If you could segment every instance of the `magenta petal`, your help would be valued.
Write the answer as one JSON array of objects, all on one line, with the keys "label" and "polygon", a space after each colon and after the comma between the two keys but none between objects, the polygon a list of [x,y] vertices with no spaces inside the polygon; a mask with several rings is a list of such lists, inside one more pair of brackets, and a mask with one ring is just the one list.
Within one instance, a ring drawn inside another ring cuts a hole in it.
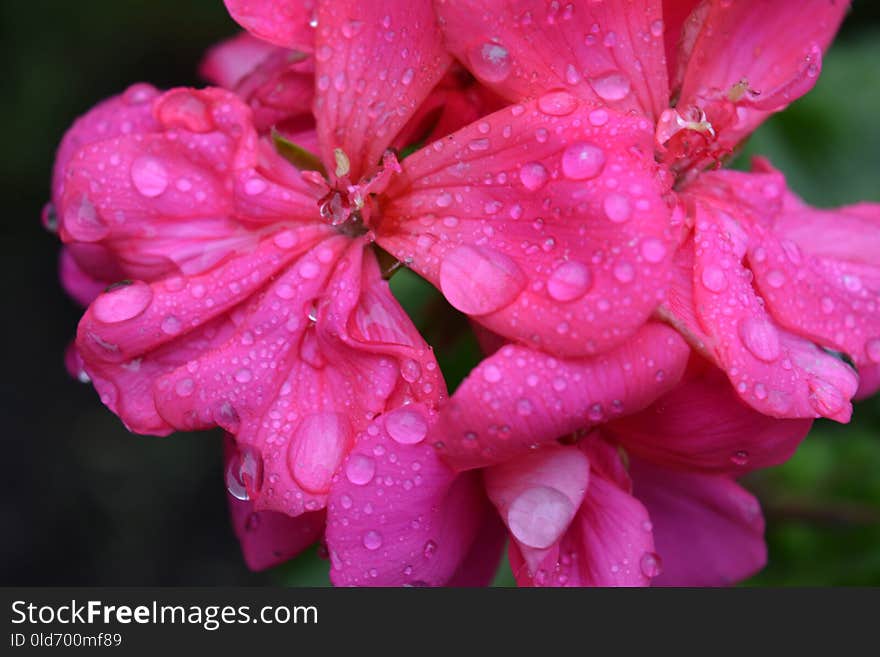
[{"label": "magenta petal", "polygon": [[315,54],[317,94],[315,104],[322,158],[325,163],[334,163],[334,149],[341,149],[350,160],[350,179],[356,180],[373,171],[385,150],[447,70],[451,59],[442,46],[430,0],[389,0],[379,3],[348,0],[319,3],[317,14],[318,23]]},{"label": "magenta petal", "polygon": [[109,285],[111,281],[98,280],[82,269],[68,248],[62,248],[59,258],[59,275],[62,285],[67,293],[78,303],[83,306],[87,306]]},{"label": "magenta petal", "polygon": [[780,464],[790,457],[811,428],[812,420],[782,420],[770,417],[756,411],[739,399],[723,372],[710,366],[699,373],[686,378],[680,385],[640,413],[603,425],[602,432],[621,444],[631,455],[672,468],[695,469],[709,473],[744,473],[751,470]]},{"label": "magenta petal", "polygon": [[273,44],[287,48],[310,52],[314,46],[315,0],[224,0],[226,7],[233,19],[254,36]]},{"label": "magenta petal", "polygon": [[713,342],[711,349],[721,368],[727,372],[738,393],[749,405],[767,415],[780,418],[813,418],[823,416],[846,423],[851,415],[851,400],[858,386],[858,379],[850,367],[810,342],[779,327],[770,316],[753,288],[750,273],[742,263],[749,244],[749,235],[739,222],[724,210],[707,202],[697,201],[695,239],[694,298],[698,320]]},{"label": "magenta petal", "polygon": [[678,82],[682,85],[678,107],[686,108],[692,104],[708,108],[710,119],[714,120],[711,108],[712,103],[735,104],[733,122],[720,127],[719,139],[733,147],[754,130],[771,113],[783,109],[814,86],[821,67],[822,52],[828,47],[849,7],[848,1],[808,0],[738,0],[734,3],[723,0],[709,0],[698,7],[686,24],[678,64]]},{"label": "magenta petal", "polygon": [[676,385],[686,366],[689,350],[684,342],[671,328],[651,322],[621,347],[600,356],[582,359],[558,359],[521,346],[508,345],[481,363],[460,386],[442,412],[437,444],[446,460],[458,470],[499,463],[526,453],[535,445],[553,442],[562,437],[616,417],[639,411]]},{"label": "magenta petal", "polygon": [[646,119],[622,115],[606,109],[594,109],[561,91],[547,98],[504,109],[416,152],[402,163],[403,171],[387,192],[390,199],[376,237],[381,245],[440,288],[450,303],[498,334],[564,355],[583,355],[600,352],[622,342],[646,321],[663,297],[678,233],[666,201],[669,183],[654,162],[652,129]]},{"label": "magenta petal", "polygon": [[60,208],[67,167],[73,155],[83,147],[94,143],[132,133],[150,132],[158,128],[152,113],[152,101],[161,93],[150,85],[141,83],[130,86],[124,93],[103,101],[77,120],[65,134],[58,149],[53,170],[52,191],[52,201]]},{"label": "magenta petal", "polygon": [[519,586],[647,586],[660,570],[661,564],[655,552],[650,519],[644,506],[623,487],[600,471],[593,470],[582,504],[567,531],[539,565],[529,564],[522,546],[512,543],[510,553],[512,567]]},{"label": "magenta petal", "polygon": [[446,585],[453,587],[485,587],[492,583],[497,573],[507,539],[507,530],[494,508],[490,505],[485,505],[484,520],[474,539],[471,547],[462,560],[458,568]]},{"label": "magenta petal", "polygon": [[[431,411],[422,404],[411,404],[378,418],[357,437],[357,442],[334,481],[329,497],[326,537],[331,560],[331,579],[336,585],[383,586],[436,586],[446,584],[456,574],[482,526],[489,506],[483,493],[479,476],[474,473],[456,475],[439,460],[433,447],[424,441],[429,424],[433,422]],[[401,433],[399,427],[405,415],[408,422],[420,418],[422,430]]]},{"label": "magenta petal", "polygon": [[210,48],[201,62],[199,68],[200,75],[211,84],[232,90],[240,80],[253,70],[268,56],[278,48],[245,32],[223,41]]},{"label": "magenta petal", "polygon": [[653,119],[667,106],[669,96],[663,34],[663,12],[660,0],[637,0],[633,2],[548,3],[538,0],[499,3],[491,0],[436,0],[435,5],[448,47],[481,81],[512,101],[534,97],[552,89],[566,89],[586,100],[625,112],[632,110]]},{"label": "magenta petal", "polygon": [[157,407],[170,424],[179,428],[202,428],[219,424],[235,435],[239,448],[253,454],[262,472],[252,494],[256,510],[277,510],[293,515],[322,508],[340,464],[371,417],[410,401],[423,401],[434,407],[446,392],[433,356],[391,294],[374,257],[362,241],[335,234],[316,245],[288,267],[244,307],[234,312],[236,335],[156,382]]},{"label": "magenta petal", "polygon": [[[325,515],[323,511],[308,513],[295,517],[272,511],[254,511],[252,502],[239,499],[228,492],[227,496],[233,528],[239,541],[246,565],[252,570],[257,571],[272,567],[293,558],[318,540],[323,533],[325,524]],[[236,448],[230,436],[224,442],[224,472],[228,469],[230,462],[234,457]]]},{"label": "magenta petal", "polygon": [[754,574],[765,565],[767,556],[764,540],[764,522],[757,499],[729,478],[721,475],[708,475],[668,470],[639,459],[632,459],[631,469],[635,494],[649,510],[658,555],[662,561],[662,572],[655,580],[655,584],[663,586],[718,586],[734,584]]},{"label": "magenta petal", "polygon": [[512,538],[528,566],[528,571],[534,573],[551,552],[568,528],[581,505],[589,484],[590,464],[584,452],[573,446],[550,445],[544,448],[486,469],[484,477],[487,493],[510,531]]}]

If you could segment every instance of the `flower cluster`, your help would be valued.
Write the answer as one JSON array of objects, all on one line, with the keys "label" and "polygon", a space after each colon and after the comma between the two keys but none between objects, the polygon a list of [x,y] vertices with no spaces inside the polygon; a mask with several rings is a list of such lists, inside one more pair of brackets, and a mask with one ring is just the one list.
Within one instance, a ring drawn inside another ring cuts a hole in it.
[{"label": "flower cluster", "polygon": [[[736,582],[761,568],[766,558],[760,507],[735,478],[788,459],[818,416],[848,422],[853,398],[880,388],[880,207],[865,203],[835,210],[811,209],[789,190],[782,175],[761,159],[748,174],[720,167],[763,120],[811,89],[848,4],[842,0],[584,0],[567,2],[479,0],[226,0],[227,9],[246,32],[210,50],[201,71],[215,87],[162,90],[140,83],[95,107],[73,125],[60,145],[45,222],[62,238],[61,282],[86,307],[68,365],[134,433],[152,434],[219,427],[226,432],[226,480],[235,528],[248,564],[257,570],[290,558],[317,540],[325,541],[333,583],[344,585],[484,585],[491,580],[506,542],[515,578],[522,585],[715,585]],[[486,356],[450,398],[432,350],[392,295],[386,280],[402,265],[434,284],[453,308],[471,318]]]}]

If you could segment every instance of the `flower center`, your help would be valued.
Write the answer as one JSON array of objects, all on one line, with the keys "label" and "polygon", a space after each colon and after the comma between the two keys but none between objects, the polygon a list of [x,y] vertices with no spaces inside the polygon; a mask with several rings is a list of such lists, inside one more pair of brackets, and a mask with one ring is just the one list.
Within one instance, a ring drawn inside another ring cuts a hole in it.
[{"label": "flower center", "polygon": [[386,190],[393,176],[401,171],[400,165],[394,152],[389,149],[383,156],[382,161],[375,173],[353,184],[350,178],[350,161],[347,155],[338,147],[334,152],[336,168],[324,183],[327,191],[318,201],[320,215],[324,220],[343,234],[354,236],[364,235],[375,227],[375,222],[378,216],[375,198]]}]

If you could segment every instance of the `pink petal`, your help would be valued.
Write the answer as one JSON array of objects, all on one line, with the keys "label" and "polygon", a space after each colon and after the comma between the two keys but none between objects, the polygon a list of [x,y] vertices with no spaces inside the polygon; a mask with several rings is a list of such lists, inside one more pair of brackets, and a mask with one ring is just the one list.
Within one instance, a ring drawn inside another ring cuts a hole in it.
[{"label": "pink petal", "polygon": [[201,62],[199,68],[200,75],[211,84],[232,90],[240,80],[253,70],[268,56],[278,48],[245,32],[223,41],[210,48]]},{"label": "pink petal", "polygon": [[860,400],[866,399],[877,393],[880,388],[880,365],[864,367],[859,369],[860,384],[855,399]]},{"label": "pink petal", "polygon": [[316,18],[315,0],[224,0],[226,7],[233,19],[254,36],[278,46],[309,52],[314,49],[314,30],[313,23]]},{"label": "pink petal", "polygon": [[458,470],[500,463],[529,452],[533,446],[553,442],[562,437],[619,416],[639,411],[676,385],[684,370],[689,351],[683,340],[672,330],[660,324],[650,323],[622,346],[604,355],[582,359],[558,359],[525,347],[508,345],[481,363],[460,386],[443,411],[438,432],[438,445],[446,460]]},{"label": "pink petal", "polygon": [[[254,511],[252,502],[239,499],[228,493],[228,500],[233,528],[239,541],[246,564],[252,570],[257,571],[266,569],[284,562],[296,556],[319,539],[323,533],[325,524],[325,515],[324,511],[308,513],[295,517],[272,511]],[[236,457],[234,443],[230,437],[225,442],[225,472]]]},{"label": "pink petal", "polygon": [[764,161],[758,161],[755,174],[716,172],[703,176],[702,187],[714,195],[723,194],[734,197],[739,206],[753,214],[748,254],[749,267],[754,274],[757,289],[766,301],[769,312],[779,324],[792,332],[849,355],[859,368],[880,365],[880,205],[867,203],[831,210],[812,209],[786,188],[784,178]]},{"label": "pink petal", "polygon": [[584,452],[573,446],[549,445],[544,448],[486,469],[484,477],[487,493],[510,532],[531,573],[536,571],[538,567],[551,552],[568,528],[583,501],[589,483],[590,463]]},{"label": "pink petal", "polygon": [[336,585],[383,586],[434,586],[446,584],[459,568],[482,526],[488,506],[476,473],[456,475],[439,461],[434,449],[423,440],[416,442],[407,439],[401,443],[390,423],[399,423],[399,414],[417,414],[422,420],[425,431],[433,420],[431,411],[422,404],[411,404],[373,421],[357,438],[356,444],[333,483],[328,504],[327,541],[331,559],[331,579]]},{"label": "pink petal", "polygon": [[[143,132],[97,141],[84,147],[69,158],[64,175],[64,192],[58,204],[61,238],[77,249],[73,253],[81,267],[94,276],[97,271],[115,270],[122,276],[150,281],[167,274],[194,274],[207,270],[234,253],[253,249],[260,235],[238,218],[295,221],[317,215],[317,197],[300,178],[298,172],[276,154],[266,142],[259,142],[250,123],[250,112],[233,94],[213,88],[202,91],[177,89],[160,96],[152,105],[158,121]],[[92,245],[92,252],[84,252],[85,245]]]},{"label": "pink petal", "polygon": [[453,587],[486,587],[495,579],[507,539],[507,530],[493,507],[485,504],[484,520],[473,541],[470,549],[460,563],[458,568],[445,585]]},{"label": "pink petal", "polygon": [[674,80],[677,72],[679,47],[682,39],[685,23],[695,9],[703,0],[663,0],[663,25],[666,59],[669,76],[669,80]]},{"label": "pink petal", "polygon": [[601,427],[603,434],[617,441],[632,455],[671,468],[694,469],[710,473],[739,473],[780,464],[790,457],[811,428],[812,420],[781,420],[769,417],[754,410],[739,399],[723,372],[711,366],[703,366],[674,389],[641,413],[614,421]]},{"label": "pink petal", "polygon": [[294,515],[323,508],[336,471],[372,416],[413,400],[435,405],[446,392],[433,356],[391,294],[371,251],[365,251],[363,242],[338,235],[322,241],[290,265],[244,307],[233,313],[237,326],[233,337],[159,380],[155,386],[156,403],[162,416],[176,428],[203,428],[219,424],[235,435],[240,449],[249,449],[262,464],[262,474],[252,493],[256,510],[275,510]]},{"label": "pink petal", "polygon": [[65,134],[58,149],[53,170],[52,191],[52,201],[56,206],[60,206],[64,187],[67,167],[73,155],[83,147],[94,143],[132,133],[150,132],[158,128],[151,110],[152,106],[151,101],[161,93],[150,85],[142,83],[130,86],[124,93],[110,98],[97,105],[77,120]]},{"label": "pink petal", "polygon": [[317,95],[315,105],[322,159],[326,163],[334,163],[334,150],[339,148],[348,156],[351,168],[350,176],[353,181],[373,171],[385,150],[448,68],[451,59],[442,46],[430,0],[391,0],[381,3],[336,0],[319,4],[317,14],[318,25],[315,50]]},{"label": "pink petal", "polygon": [[109,285],[111,281],[97,280],[82,269],[68,248],[62,248],[59,258],[59,275],[62,285],[67,293],[78,303],[83,306],[87,306],[92,301]]},{"label": "pink petal", "polygon": [[669,187],[654,161],[651,130],[648,120],[620,115],[604,109],[592,111],[573,96],[557,92],[547,105],[543,99],[502,110],[408,157],[388,192],[390,199],[376,233],[380,245],[439,287],[453,306],[499,334],[570,356],[596,353],[622,342],[644,322],[662,298],[677,234],[664,198]]},{"label": "pink petal", "polygon": [[[733,146],[749,134],[769,115],[784,108],[813,87],[820,71],[822,52],[828,47],[849,7],[849,2],[821,0],[793,1],[739,0],[735,2],[711,0],[697,8],[685,27],[682,49],[679,54],[677,83],[681,85],[679,107],[685,108],[693,104],[704,107],[724,143]],[[726,104],[733,108],[727,125],[718,124],[713,107]]]},{"label": "pink petal", "polygon": [[811,418],[823,416],[843,422],[848,421],[852,411],[850,402],[859,382],[851,368],[806,340],[780,328],[768,314],[752,286],[751,275],[742,263],[750,238],[738,221],[725,211],[706,202],[698,202],[696,208],[694,288],[694,301],[700,323],[714,343],[712,349],[719,366],[724,369],[743,400],[760,412],[776,418]]},{"label": "pink petal", "polygon": [[662,573],[653,581],[660,586],[718,586],[734,584],[756,573],[765,565],[767,556],[764,540],[764,523],[758,500],[727,477],[667,470],[638,459],[632,459],[631,466],[635,494],[646,506],[650,515],[658,555],[662,561]]},{"label": "pink petal", "polygon": [[488,0],[437,0],[435,4],[448,47],[481,81],[511,100],[536,97],[549,90],[563,88],[592,103],[606,105],[622,112],[635,111],[654,119],[667,106],[669,97],[663,37],[662,9],[660,0],[641,0],[625,3],[548,3],[536,0],[526,0],[514,3],[499,3]]},{"label": "pink petal", "polygon": [[570,526],[557,545],[539,565],[532,567],[524,557],[522,548],[512,542],[510,552],[511,564],[518,583],[522,586],[647,586],[660,569],[659,559],[655,553],[650,521],[645,507],[624,488],[600,472],[593,469],[583,502]]},{"label": "pink petal", "polygon": [[[260,134],[267,134],[273,129],[288,134],[314,129],[315,122],[312,113],[315,79],[313,58],[307,58],[301,53],[280,48],[273,48],[262,61],[238,81],[234,88],[236,94],[246,102],[253,111],[254,125]],[[298,145],[311,149],[313,145],[294,140]]]}]

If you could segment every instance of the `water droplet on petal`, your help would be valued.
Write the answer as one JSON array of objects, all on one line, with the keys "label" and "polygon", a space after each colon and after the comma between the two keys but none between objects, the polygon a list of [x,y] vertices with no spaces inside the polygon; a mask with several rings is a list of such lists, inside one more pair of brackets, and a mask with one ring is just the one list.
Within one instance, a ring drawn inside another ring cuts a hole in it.
[{"label": "water droplet on petal", "polygon": [[423,415],[416,410],[403,407],[388,413],[385,417],[385,428],[392,439],[401,444],[408,445],[417,444],[425,438],[428,430],[428,425]]},{"label": "water droplet on petal", "polygon": [[590,82],[596,94],[606,101],[616,101],[625,98],[630,92],[631,87],[629,79],[619,72],[612,72],[592,79]]},{"label": "water droplet on petal", "polygon": [[182,329],[182,323],[178,318],[172,315],[169,315],[162,320],[161,324],[161,328],[163,332],[169,335],[177,335]]},{"label": "water droplet on petal", "polygon": [[658,238],[648,238],[643,241],[641,245],[641,251],[642,255],[647,262],[655,264],[661,262],[665,258],[667,251],[663,243]]},{"label": "water droplet on petal", "polygon": [[562,157],[562,169],[565,176],[573,180],[585,180],[595,178],[602,172],[606,160],[604,151],[597,145],[586,142],[575,142],[566,148]]},{"label": "water droplet on petal", "polygon": [[117,323],[131,319],[143,313],[152,301],[153,295],[151,287],[142,281],[136,281],[130,284],[114,287],[101,295],[95,300],[92,306],[92,312],[95,319],[104,323]]},{"label": "water droplet on petal", "polygon": [[288,466],[291,474],[297,483],[305,490],[312,493],[325,493],[329,491],[332,478],[352,443],[352,432],[350,424],[345,415],[333,412],[320,412],[305,417],[300,423],[293,435],[288,447]]},{"label": "water droplet on petal", "polygon": [[526,285],[526,278],[516,263],[512,259],[500,252],[490,248],[462,245],[447,254],[440,265],[440,287],[450,304],[462,312],[472,315],[481,315],[496,311],[512,302]]},{"label": "water droplet on petal", "polygon": [[511,69],[511,62],[508,50],[498,43],[487,42],[474,46],[470,51],[468,57],[473,71],[476,76],[487,82],[501,82],[509,76]]},{"label": "water droplet on petal", "polygon": [[767,275],[767,282],[769,286],[777,289],[782,287],[785,283],[785,276],[783,272],[779,270],[771,270]]},{"label": "water droplet on petal", "polygon": [[374,478],[376,466],[375,462],[371,457],[361,454],[356,453],[351,455],[345,467],[345,473],[348,480],[355,485],[366,485]]},{"label": "water droplet on petal", "polygon": [[584,264],[577,261],[566,261],[556,268],[547,281],[547,292],[554,300],[565,302],[572,301],[581,297],[589,290],[592,284],[592,275],[589,268]]},{"label": "water droplet on petal", "polygon": [[545,185],[549,176],[545,167],[540,162],[530,162],[525,164],[520,168],[519,175],[520,180],[529,191],[536,191]]},{"label": "water droplet on petal", "polygon": [[659,576],[662,572],[662,565],[660,557],[655,553],[651,552],[647,552],[640,558],[640,570],[645,577],[652,578]]},{"label": "water droplet on petal", "polygon": [[164,166],[158,159],[148,156],[140,156],[132,163],[130,172],[132,181],[136,189],[144,196],[150,198],[156,197],[162,194],[167,188],[169,179],[167,172]]},{"label": "water droplet on petal", "polygon": [[708,290],[715,293],[719,293],[727,288],[728,282],[725,274],[721,268],[713,265],[709,265],[703,269],[701,276],[701,281],[704,287]]},{"label": "water droplet on petal", "polygon": [[381,534],[374,530],[368,530],[363,537],[363,546],[369,550],[376,550],[380,548],[383,542]]},{"label": "water droplet on petal", "polygon": [[570,499],[557,489],[544,486],[536,486],[527,489],[512,502],[507,513],[507,524],[514,537],[521,543],[529,547],[541,549],[549,547],[558,540],[573,518],[575,509]]},{"label": "water droplet on petal", "polygon": [[605,197],[603,204],[603,208],[606,215],[609,220],[615,223],[624,223],[630,219],[632,212],[630,200],[627,196],[620,194],[612,193]]},{"label": "water droplet on petal", "polygon": [[550,116],[565,116],[571,114],[578,107],[578,100],[571,94],[565,91],[549,91],[539,97],[537,103],[539,110]]},{"label": "water droplet on petal", "polygon": [[740,321],[738,328],[739,335],[745,347],[757,358],[765,362],[773,362],[779,358],[781,351],[778,331],[768,320],[756,317],[749,317]]}]

